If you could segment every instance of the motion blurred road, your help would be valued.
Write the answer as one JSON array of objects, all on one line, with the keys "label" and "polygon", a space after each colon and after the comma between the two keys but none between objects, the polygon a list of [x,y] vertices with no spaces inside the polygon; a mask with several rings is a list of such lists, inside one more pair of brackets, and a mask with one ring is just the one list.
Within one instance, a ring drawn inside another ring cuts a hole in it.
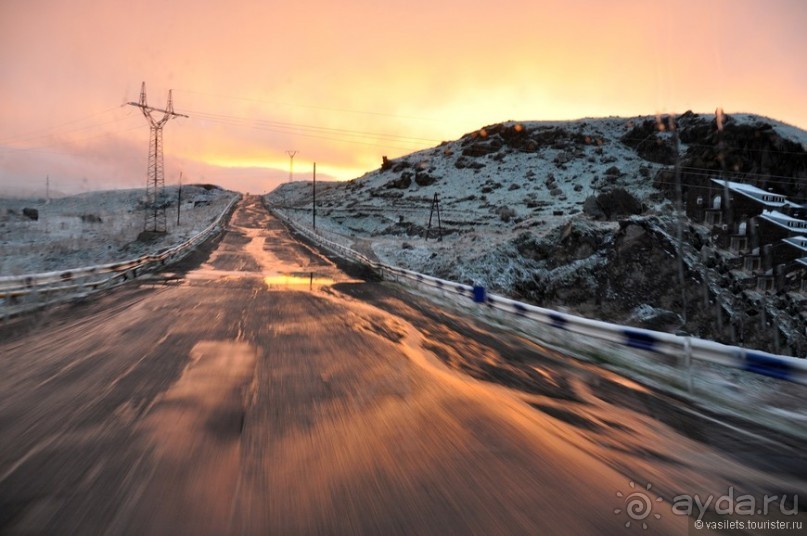
[{"label": "motion blurred road", "polygon": [[6,323],[0,337],[0,534],[629,534],[635,531],[657,534],[687,534],[693,519],[671,512],[671,498],[683,494],[725,494],[730,486],[747,493],[799,494],[807,501],[804,447],[763,429],[694,411],[688,405],[595,366],[560,355],[514,334],[500,332],[384,283],[358,279],[295,238],[267,211],[257,196],[242,200],[222,237],[169,274],[112,291],[103,296]]}]

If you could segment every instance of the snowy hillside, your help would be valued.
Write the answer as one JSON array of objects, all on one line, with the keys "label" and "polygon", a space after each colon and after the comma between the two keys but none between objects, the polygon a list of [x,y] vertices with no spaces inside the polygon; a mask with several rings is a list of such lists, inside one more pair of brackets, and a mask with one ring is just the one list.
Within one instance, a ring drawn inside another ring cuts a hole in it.
[{"label": "snowy hillside", "polygon": [[167,197],[171,200],[167,212],[167,233],[158,239],[145,242],[137,238],[145,225],[142,201],[145,191],[141,189],[94,192],[49,200],[36,199],[0,198],[0,276],[18,275],[75,268],[136,258],[147,253],[152,253],[184,241],[207,227],[222,211],[230,200],[237,194],[211,186],[190,185],[182,188],[180,215],[180,225],[176,226],[177,188],[166,188]]},{"label": "snowy hillside", "polygon": [[[564,308],[591,317],[671,331],[683,330],[699,336],[775,350],[764,326],[743,325],[743,332],[731,331],[732,312],[716,326],[711,306],[698,307],[699,297],[712,292],[711,303],[728,300],[739,309],[745,297],[724,296],[700,265],[695,237],[708,232],[697,225],[687,225],[688,299],[687,323],[683,320],[682,293],[676,286],[673,203],[670,196],[675,158],[673,139],[666,120],[642,117],[593,119],[564,122],[509,122],[488,126],[453,141],[397,159],[384,161],[380,169],[346,183],[317,184],[317,228],[384,262],[465,283],[479,283],[499,292],[546,306]],[[760,172],[757,153],[764,152],[769,175],[803,177],[807,169],[804,153],[807,132],[754,115],[728,117],[721,150],[735,175]],[[705,174],[725,174],[714,154],[717,136],[714,117],[687,112],[678,122],[683,184]],[[268,196],[268,202],[309,223],[311,219],[311,183],[300,182],[283,185]],[[807,352],[798,314],[783,329],[785,343],[774,342],[780,352]],[[804,179],[793,178],[782,193],[807,202]],[[432,211],[436,193],[439,203],[442,242],[437,240],[437,213]],[[430,215],[433,223],[428,241],[425,237]],[[763,150],[747,149],[763,143]]]}]

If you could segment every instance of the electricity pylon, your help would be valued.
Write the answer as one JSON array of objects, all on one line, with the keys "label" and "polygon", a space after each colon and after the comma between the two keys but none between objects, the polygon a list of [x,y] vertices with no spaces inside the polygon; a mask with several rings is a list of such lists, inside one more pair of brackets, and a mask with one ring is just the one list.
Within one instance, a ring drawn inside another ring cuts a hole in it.
[{"label": "electricity pylon", "polygon": [[[150,125],[150,137],[146,183],[146,198],[144,231],[162,233],[166,232],[166,200],[164,194],[164,168],[162,134],[163,127],[167,121],[175,117],[189,117],[186,115],[173,112],[172,91],[169,89],[167,105],[165,109],[155,108],[147,105],[146,96],[145,82],[142,82],[139,102],[130,102],[126,104],[140,108]],[[152,117],[151,112],[161,112],[165,115],[159,120]]]}]

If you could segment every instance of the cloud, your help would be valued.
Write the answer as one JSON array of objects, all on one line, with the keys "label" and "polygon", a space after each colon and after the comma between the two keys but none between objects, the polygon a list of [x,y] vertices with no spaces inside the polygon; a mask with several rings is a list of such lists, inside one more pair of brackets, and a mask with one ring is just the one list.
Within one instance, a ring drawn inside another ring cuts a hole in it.
[{"label": "cloud", "polygon": [[[560,0],[485,2],[470,0],[391,0],[386,2],[303,0],[292,3],[241,0],[225,4],[208,0],[75,1],[7,0],[0,7],[0,65],[4,65],[0,96],[0,182],[39,181],[50,172],[69,182],[136,184],[144,179],[149,127],[137,111],[120,105],[138,98],[141,80],[147,82],[149,105],[163,107],[169,88],[174,88],[175,109],[191,114],[191,119],[172,121],[165,128],[166,173],[211,174],[218,171],[235,185],[239,176],[284,175],[287,148],[300,150],[299,170],[310,169],[312,162],[339,179],[350,179],[378,166],[382,156],[395,157],[434,145],[490,123],[506,120],[570,119],[588,116],[653,114],[659,111],[712,111],[715,107],[757,113],[807,127],[807,109],[801,97],[807,80],[800,51],[807,49],[807,34],[801,30],[805,3],[792,0],[773,0],[769,3],[683,0],[675,3]],[[243,178],[252,190],[261,181]]]}]

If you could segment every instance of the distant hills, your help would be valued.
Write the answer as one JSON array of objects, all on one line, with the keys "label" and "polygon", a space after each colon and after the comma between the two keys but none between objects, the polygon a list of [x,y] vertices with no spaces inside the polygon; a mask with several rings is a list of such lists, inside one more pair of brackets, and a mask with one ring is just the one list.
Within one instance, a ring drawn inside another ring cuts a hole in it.
[{"label": "distant hills", "polygon": [[[347,183],[322,185],[317,195],[318,226],[389,263],[467,283],[481,283],[494,290],[549,307],[566,308],[586,316],[670,331],[683,331],[697,336],[803,356],[807,351],[805,337],[804,296],[791,289],[764,293],[731,275],[742,262],[736,253],[714,248],[707,263],[701,248],[709,243],[712,230],[699,221],[687,221],[684,229],[686,276],[682,291],[677,275],[674,202],[676,160],[680,167],[683,192],[719,176],[787,196],[794,203],[807,204],[807,131],[749,113],[723,117],[719,128],[715,116],[688,112],[675,119],[678,153],[668,117],[607,118],[557,122],[513,121],[490,125],[438,146],[395,159],[382,159],[379,169]],[[310,182],[283,185],[268,196],[270,201],[301,217],[310,212]],[[423,240],[437,194],[444,241]],[[765,319],[780,318],[780,327],[772,330]]]}]

